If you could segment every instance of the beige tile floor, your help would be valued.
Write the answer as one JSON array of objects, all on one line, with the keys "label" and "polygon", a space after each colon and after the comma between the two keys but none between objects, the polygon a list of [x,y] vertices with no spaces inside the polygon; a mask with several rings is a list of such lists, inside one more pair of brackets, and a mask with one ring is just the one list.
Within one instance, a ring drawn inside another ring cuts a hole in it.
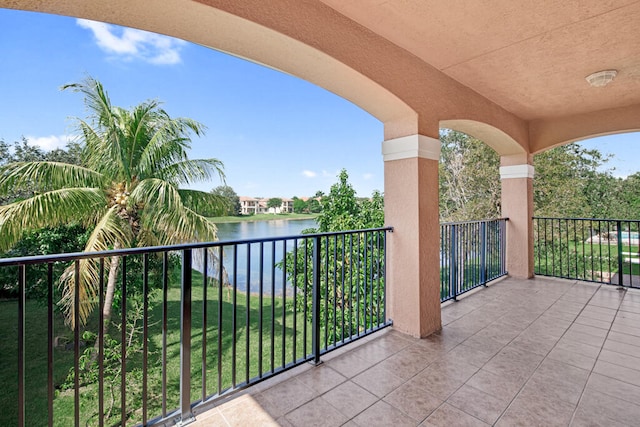
[{"label": "beige tile floor", "polygon": [[239,393],[196,417],[192,426],[386,426],[640,426],[640,290],[620,289],[612,286],[538,277],[532,280],[507,279],[442,307],[443,331],[424,339],[415,339],[390,328],[326,356],[320,366],[305,365]]}]

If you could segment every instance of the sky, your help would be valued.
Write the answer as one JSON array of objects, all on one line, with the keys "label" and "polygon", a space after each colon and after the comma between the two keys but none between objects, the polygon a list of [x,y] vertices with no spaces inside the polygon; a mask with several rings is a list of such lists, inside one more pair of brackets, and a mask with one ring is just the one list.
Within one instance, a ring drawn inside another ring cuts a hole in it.
[{"label": "sky", "polygon": [[[188,117],[203,123],[207,129],[206,136],[192,139],[191,158],[217,158],[225,164],[226,182],[241,196],[266,197],[310,196],[319,191],[327,192],[341,169],[345,168],[359,197],[370,196],[373,190],[383,190],[383,165],[380,146],[383,139],[383,124],[374,117],[348,101],[301,79],[210,49],[177,39],[137,30],[72,18],[0,8],[0,138],[10,143],[23,137],[46,150],[64,146],[75,131],[73,117],[86,117],[82,96],[70,91],[59,91],[63,84],[78,82],[89,76],[101,81],[109,94],[112,104],[127,108],[149,99],[162,100],[164,109],[173,117]],[[602,137],[583,142],[584,146],[614,156],[605,167],[622,177],[640,171],[640,133]],[[194,184],[192,188],[208,191],[223,183],[218,180]]]}]

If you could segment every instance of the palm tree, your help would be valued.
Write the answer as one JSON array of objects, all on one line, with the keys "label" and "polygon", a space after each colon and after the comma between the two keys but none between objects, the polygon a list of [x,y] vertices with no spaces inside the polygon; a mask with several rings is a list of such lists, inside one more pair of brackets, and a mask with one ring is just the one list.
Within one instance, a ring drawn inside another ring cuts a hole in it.
[{"label": "palm tree", "polygon": [[[190,134],[203,135],[204,125],[188,118],[171,118],[160,106],[159,101],[147,101],[128,110],[112,105],[101,83],[89,77],[82,82],[61,87],[82,93],[89,113],[87,120],[76,119],[83,144],[83,166],[52,162],[24,162],[8,164],[0,168],[0,195],[7,193],[10,189],[36,183],[37,190],[32,197],[0,207],[0,250],[7,250],[17,242],[25,230],[70,223],[79,221],[93,230],[84,250],[88,252],[130,247],[182,243],[197,240],[216,241],[216,226],[197,212],[221,209],[222,198],[210,193],[179,188],[178,186],[198,181],[206,181],[217,175],[224,181],[223,163],[216,159],[189,160],[187,154],[191,142]],[[99,269],[97,261],[81,260],[79,271],[79,319],[83,325],[94,307],[98,290]],[[75,269],[71,265],[61,277],[62,304],[68,323],[74,328]],[[120,258],[113,256],[109,262],[109,272],[103,310],[105,317],[105,333],[109,323]]]}]

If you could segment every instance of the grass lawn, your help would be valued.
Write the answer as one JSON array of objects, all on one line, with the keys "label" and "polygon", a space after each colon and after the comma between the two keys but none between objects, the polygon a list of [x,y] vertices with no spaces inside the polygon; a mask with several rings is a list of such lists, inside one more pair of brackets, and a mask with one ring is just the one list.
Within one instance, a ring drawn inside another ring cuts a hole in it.
[{"label": "grass lawn", "polygon": [[[570,241],[561,252],[557,247],[552,250],[550,245],[545,254],[544,245],[540,253],[536,252],[534,259],[536,267],[536,271],[545,274],[551,274],[581,278],[589,280],[599,280],[598,275],[602,272],[612,276],[618,272],[619,249],[617,244],[586,243]],[[640,275],[640,264],[628,261],[640,259],[639,255],[627,255],[640,253],[640,247],[622,244],[621,249],[623,262],[622,271],[626,274]]]},{"label": "grass lawn", "polygon": [[[219,300],[217,287],[208,286],[206,304],[203,303],[203,290],[202,275],[193,271],[193,290],[191,378],[192,382],[191,401],[199,400],[202,392],[202,351],[203,335],[207,338],[206,365],[206,396],[211,395],[259,375],[259,296],[237,292],[234,312],[232,290],[223,289],[223,299]],[[291,307],[285,307],[286,319],[283,323],[283,298],[265,296],[263,301],[262,324],[263,341],[262,368],[263,374],[304,356],[303,328],[307,327],[307,354],[311,347],[311,329],[301,313],[294,316]],[[33,301],[27,301],[27,331],[26,344],[27,364],[26,425],[47,425],[46,381],[47,377],[47,335],[46,308]],[[17,301],[0,301],[0,322],[5,325],[0,340],[0,382],[5,389],[0,395],[0,425],[15,425],[17,413]],[[161,414],[162,391],[161,387],[162,311],[161,292],[157,291],[151,295],[149,322],[148,414],[151,419]],[[180,284],[174,276],[168,293],[167,376],[167,410],[178,407],[179,392],[180,348]],[[142,355],[137,353],[127,358],[127,424],[141,422]],[[81,425],[97,425],[98,404],[97,395],[97,383],[90,383],[81,387]],[[55,425],[65,426],[73,424],[74,390],[57,391],[54,401]],[[105,412],[111,407],[111,416],[104,425],[120,424],[120,378],[116,371],[112,381],[105,380]],[[56,388],[62,383],[73,364],[73,349],[55,349],[54,373]],[[222,307],[222,334],[220,383],[218,377],[218,307]],[[55,329],[70,335],[58,314]],[[234,316],[236,324],[236,350],[234,354],[232,327]],[[202,317],[205,310],[208,318],[206,330],[202,327]],[[112,327],[110,331],[115,337],[119,336],[118,328]],[[297,324],[297,335],[293,334],[294,317]],[[295,340],[296,346],[295,355],[292,348]],[[248,362],[246,357],[248,333]],[[272,321],[272,307],[275,314]],[[272,344],[272,326],[274,330]]]},{"label": "grass lawn", "polygon": [[281,214],[261,214],[237,216],[231,216],[213,217],[209,218],[212,222],[216,223],[237,222],[254,221],[277,220],[291,220],[314,219],[319,215],[317,214],[308,214],[286,213]]}]

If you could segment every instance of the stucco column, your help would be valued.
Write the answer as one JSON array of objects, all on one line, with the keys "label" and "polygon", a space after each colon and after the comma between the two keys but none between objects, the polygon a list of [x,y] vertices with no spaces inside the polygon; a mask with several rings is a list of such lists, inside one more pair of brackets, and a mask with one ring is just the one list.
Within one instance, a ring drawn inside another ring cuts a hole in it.
[{"label": "stucco column", "polygon": [[507,252],[506,256],[507,270],[510,276],[518,278],[532,278],[534,269],[534,263],[533,226],[532,222],[533,210],[533,184],[534,168],[531,164],[533,158],[529,155],[519,155],[515,156],[502,156],[500,169],[501,185],[501,196],[502,216],[508,218],[507,227]]},{"label": "stucco column", "polygon": [[385,221],[388,226],[394,227],[394,232],[388,236],[387,279],[388,311],[395,329],[417,337],[424,337],[441,329],[440,284],[439,279],[439,243],[438,162],[440,154],[440,140],[416,134],[388,140],[383,142],[382,149],[384,159]]}]

